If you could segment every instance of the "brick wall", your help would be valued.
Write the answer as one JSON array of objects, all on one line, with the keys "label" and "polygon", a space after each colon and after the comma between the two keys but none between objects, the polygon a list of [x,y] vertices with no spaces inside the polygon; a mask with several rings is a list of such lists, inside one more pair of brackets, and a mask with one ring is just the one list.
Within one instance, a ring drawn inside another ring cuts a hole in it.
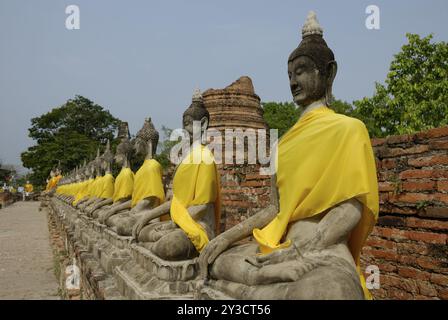
[{"label": "brick wall", "polygon": [[372,144],[376,153],[380,199],[380,215],[378,223],[368,240],[367,245],[363,250],[362,260],[364,267],[368,265],[378,265],[380,270],[380,289],[371,291],[376,299],[448,299],[448,248],[447,244],[448,214],[448,126],[410,135],[391,136],[384,139],[373,139]]}]

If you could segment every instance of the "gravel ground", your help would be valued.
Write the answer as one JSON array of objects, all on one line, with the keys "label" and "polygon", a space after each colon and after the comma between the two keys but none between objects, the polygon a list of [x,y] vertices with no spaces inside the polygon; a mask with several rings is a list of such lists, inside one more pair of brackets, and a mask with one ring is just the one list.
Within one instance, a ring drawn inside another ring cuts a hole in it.
[{"label": "gravel ground", "polygon": [[20,201],[0,210],[0,299],[59,299],[58,292],[58,286],[53,269],[53,258],[52,251],[50,246],[47,222],[46,211],[38,211],[39,202],[33,202],[29,201],[25,202]]}]

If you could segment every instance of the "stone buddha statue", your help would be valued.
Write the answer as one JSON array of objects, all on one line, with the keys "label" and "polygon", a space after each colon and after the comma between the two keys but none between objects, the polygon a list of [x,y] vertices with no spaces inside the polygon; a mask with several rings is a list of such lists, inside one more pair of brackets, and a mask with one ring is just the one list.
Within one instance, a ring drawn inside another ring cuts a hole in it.
[{"label": "stone buddha statue", "polygon": [[100,153],[100,149],[98,147],[96,157],[93,161],[92,164],[95,175],[94,181],[92,183],[91,190],[89,195],[87,199],[78,203],[77,208],[81,210],[81,212],[84,212],[87,207],[94,202],[99,199],[102,181],[102,165],[103,161],[102,161]]},{"label": "stone buddha statue", "polygon": [[[191,104],[183,114],[183,128],[189,134],[190,151],[176,169],[173,180],[173,195],[171,200],[154,209],[144,211],[133,230],[133,238],[140,242],[144,242],[146,247],[150,249],[153,253],[164,260],[175,261],[190,259],[198,256],[199,252],[205,247],[209,240],[214,238],[219,229],[220,215],[220,198],[219,177],[213,157],[205,145],[203,138],[208,127],[209,115],[204,106],[202,96],[199,91],[195,91]],[[193,137],[193,123],[200,124],[201,136]],[[160,217],[169,213],[173,221],[156,221]],[[201,156],[196,163],[191,156],[195,151]]]},{"label": "stone buddha statue", "polygon": [[110,148],[110,142],[108,139],[105,151],[101,157],[100,160],[101,169],[104,170],[105,174],[102,178],[102,182],[100,188],[98,192],[98,199],[85,208],[85,212],[92,217],[92,213],[103,206],[111,203],[114,190],[114,184],[115,180],[112,174],[111,167],[114,156]]},{"label": "stone buddha statue", "polygon": [[127,122],[121,122],[117,138],[121,140],[117,147],[114,159],[116,163],[122,166],[121,170],[115,180],[114,191],[112,198],[109,198],[96,205],[96,210],[93,209],[92,216],[97,219],[100,215],[104,214],[105,210],[110,210],[117,207],[121,204],[130,200],[132,196],[134,180],[134,175],[130,167],[130,163],[129,159],[133,149],[131,144],[129,130]]},{"label": "stone buddha statue", "polygon": [[144,162],[134,176],[134,182],[131,199],[127,201],[122,202],[106,211],[99,216],[99,221],[115,229],[118,234],[124,236],[131,236],[132,228],[139,216],[144,210],[153,208],[159,206],[165,199],[165,194],[162,181],[162,167],[153,157],[156,151],[159,137],[159,135],[152,123],[151,118],[146,118],[143,126],[136,135],[134,142],[134,147],[137,154],[141,154],[145,156]]},{"label": "stone buddha statue", "polygon": [[88,200],[91,194],[92,184],[94,180],[95,167],[93,161],[86,163],[86,161],[80,171],[80,178],[79,187],[77,191],[73,201],[72,200],[72,205],[76,207],[80,204]]},{"label": "stone buddha statue", "polygon": [[[367,131],[363,123],[356,119],[337,114],[331,108],[331,91],[337,68],[333,53],[323,38],[323,32],[314,13],[310,12],[302,31],[302,42],[289,56],[288,71],[291,91],[294,101],[302,111],[300,119],[280,140],[276,151],[277,159],[275,163],[276,172],[271,178],[271,205],[213,239],[199,255],[200,276],[206,280],[203,286],[214,288],[234,298],[269,299],[361,299],[370,298],[359,265],[361,249],[377,218],[378,212],[378,195],[375,164],[372,149]],[[251,235],[255,239],[244,244],[235,244]]]}]

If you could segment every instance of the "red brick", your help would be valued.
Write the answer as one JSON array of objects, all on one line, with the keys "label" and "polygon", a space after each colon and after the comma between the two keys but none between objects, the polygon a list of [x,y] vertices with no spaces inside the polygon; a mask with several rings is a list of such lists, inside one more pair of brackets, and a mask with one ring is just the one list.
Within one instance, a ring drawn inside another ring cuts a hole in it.
[{"label": "red brick", "polygon": [[434,155],[432,156],[422,157],[414,159],[409,159],[407,163],[411,166],[418,167],[423,167],[437,165],[439,164],[444,165],[448,164],[448,156],[446,155]]},{"label": "red brick", "polygon": [[442,218],[448,218],[448,208],[444,207],[428,207],[430,208],[425,208],[425,210],[418,214],[425,217]]},{"label": "red brick", "polygon": [[416,134],[416,137],[420,139],[435,138],[446,136],[448,136],[448,127],[440,127],[442,128],[437,128],[422,132]]},{"label": "red brick", "polygon": [[432,283],[444,286],[448,286],[448,275],[445,275],[432,273],[430,276],[430,280]]},{"label": "red brick", "polygon": [[382,250],[374,249],[369,249],[367,248],[364,250],[365,254],[370,255],[376,258],[384,259],[392,261],[397,261],[398,259],[396,252],[386,249],[380,249]]},{"label": "red brick", "polygon": [[396,160],[394,159],[383,159],[381,163],[381,167],[387,169],[391,169],[396,167]]},{"label": "red brick", "polygon": [[381,145],[385,143],[386,139],[387,138],[373,138],[372,140],[371,138],[371,143],[373,147]]},{"label": "red brick", "polygon": [[389,193],[388,193],[383,192],[379,194],[379,203],[381,204],[386,203],[389,199]]},{"label": "red brick", "polygon": [[402,190],[407,191],[425,191],[432,190],[434,189],[436,185],[435,181],[413,182],[412,182],[406,181],[408,182],[403,182],[402,186]]},{"label": "red brick", "polygon": [[381,285],[386,285],[404,290],[411,293],[416,293],[418,292],[418,288],[414,280],[404,278],[400,278],[388,275],[383,275],[380,277]]},{"label": "red brick", "polygon": [[437,190],[440,191],[446,191],[444,192],[448,191],[448,180],[444,180],[442,181],[438,181],[437,184]]},{"label": "red brick", "polygon": [[395,189],[395,184],[394,184],[390,182],[379,182],[378,185],[378,189],[380,192],[389,191],[394,191]]},{"label": "red brick", "polygon": [[431,275],[429,272],[422,271],[414,268],[408,267],[400,267],[399,265],[398,270],[398,274],[403,277],[407,278],[411,278],[417,280],[429,280]]},{"label": "red brick", "polygon": [[423,170],[414,169],[410,170],[407,170],[400,173],[399,176],[400,179],[410,179],[429,178],[433,178],[448,177],[448,170],[443,170],[439,169],[435,170]]},{"label": "red brick", "polygon": [[448,149],[448,140],[440,140],[436,141],[430,141],[429,143],[429,147],[434,150],[447,149]]},{"label": "red brick", "polygon": [[440,268],[440,261],[427,257],[418,257],[420,258],[416,258],[416,261],[417,265],[425,269],[435,270],[439,270]]},{"label": "red brick", "polygon": [[392,264],[384,263],[377,263],[377,265],[381,273],[386,272],[396,272],[397,268],[398,267]]},{"label": "red brick", "polygon": [[378,152],[379,156],[386,158],[397,157],[405,155],[416,154],[418,154],[426,152],[429,150],[429,146],[425,145],[417,145],[412,147],[404,149],[405,148],[392,148],[386,149],[388,148],[379,149]]},{"label": "red brick", "polygon": [[390,209],[386,210],[381,210],[381,212],[387,212],[400,214],[409,215],[413,215],[417,213],[417,212],[416,208],[404,207],[400,207],[392,206]]},{"label": "red brick", "polygon": [[448,288],[446,287],[442,287],[444,288],[438,288],[438,296],[439,298],[444,300],[448,300]]},{"label": "red brick", "polygon": [[267,186],[269,184],[268,181],[264,180],[262,181],[252,180],[250,181],[246,181],[241,183],[241,186],[244,187],[256,187]]},{"label": "red brick", "polygon": [[406,135],[402,135],[390,136],[387,138],[387,144],[391,145],[392,144],[396,144],[408,142],[412,141],[412,136],[410,135],[404,134]]},{"label": "red brick", "polygon": [[432,220],[417,218],[410,217],[406,219],[406,226],[412,228],[430,229],[433,230],[448,230],[448,221]]},{"label": "red brick", "polygon": [[400,242],[401,243],[397,243],[397,252],[400,254],[414,254],[427,255],[428,253],[428,249],[427,245],[420,243]]},{"label": "red brick", "polygon": [[435,193],[434,196],[434,200],[448,204],[448,194],[439,193]]},{"label": "red brick", "polygon": [[390,241],[376,237],[369,237],[366,242],[367,247],[368,246],[382,248],[393,249],[397,246],[395,246],[395,242],[391,241]]},{"label": "red brick", "polygon": [[418,281],[417,284],[419,291],[420,294],[426,296],[432,297],[436,297],[437,295],[437,291],[432,284],[427,281]]},{"label": "red brick", "polygon": [[434,199],[434,197],[432,194],[414,193],[402,193],[404,194],[392,195],[389,200],[391,202],[400,202],[417,204],[418,202],[425,201],[430,201]]},{"label": "red brick", "polygon": [[409,239],[412,240],[417,241],[421,241],[426,243],[439,244],[444,244],[446,243],[447,235],[445,234],[432,233],[428,232],[410,231],[404,231],[404,236]]},{"label": "red brick", "polygon": [[409,300],[413,299],[413,295],[405,291],[399,289],[393,288],[391,288],[388,292],[389,298],[397,300]]}]

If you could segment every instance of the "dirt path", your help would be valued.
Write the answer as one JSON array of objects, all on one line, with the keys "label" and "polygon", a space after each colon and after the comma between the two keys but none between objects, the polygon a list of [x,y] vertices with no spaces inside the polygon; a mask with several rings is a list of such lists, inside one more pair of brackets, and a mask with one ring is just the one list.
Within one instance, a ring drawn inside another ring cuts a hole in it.
[{"label": "dirt path", "polygon": [[12,205],[0,210],[0,299],[59,299],[57,294],[58,290],[58,285],[53,270],[53,259],[51,247],[50,247],[46,213],[45,211],[38,211],[39,202],[17,202]]}]

